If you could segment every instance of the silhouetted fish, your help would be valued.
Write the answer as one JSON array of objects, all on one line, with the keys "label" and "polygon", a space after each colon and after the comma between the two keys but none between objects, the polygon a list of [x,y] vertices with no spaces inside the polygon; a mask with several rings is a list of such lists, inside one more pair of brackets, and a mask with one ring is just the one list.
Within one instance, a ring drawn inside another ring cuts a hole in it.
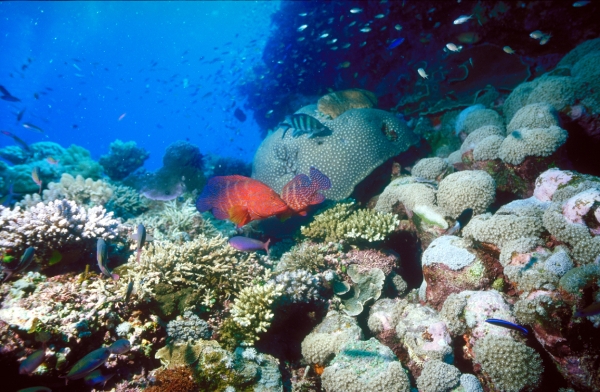
[{"label": "silhouetted fish", "polygon": [[0,95],[0,99],[11,102],[18,102],[22,101],[18,98],[12,95],[5,87],[0,85],[0,92],[2,95],[1,97]]},{"label": "silhouetted fish", "polygon": [[234,116],[240,121],[242,122],[246,121],[247,118],[244,112],[238,108],[236,108],[234,112]]}]

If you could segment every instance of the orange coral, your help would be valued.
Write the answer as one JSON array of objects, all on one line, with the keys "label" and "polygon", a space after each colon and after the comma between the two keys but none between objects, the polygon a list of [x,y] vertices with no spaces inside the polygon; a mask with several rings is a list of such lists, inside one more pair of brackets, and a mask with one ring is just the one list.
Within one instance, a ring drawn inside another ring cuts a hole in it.
[{"label": "orange coral", "polygon": [[161,369],[156,374],[156,380],[153,385],[145,389],[146,392],[163,392],[167,390],[170,392],[194,392],[199,390],[199,386],[194,377],[192,370],[187,367],[184,366],[170,369]]},{"label": "orange coral", "polygon": [[320,377],[324,370],[324,366],[317,364],[313,365],[314,372]]},{"label": "orange coral", "polygon": [[328,94],[320,98],[318,102],[318,110],[322,113],[329,116],[334,119],[349,109],[360,108],[372,108],[377,106],[377,98],[373,92],[361,89],[350,89]]}]

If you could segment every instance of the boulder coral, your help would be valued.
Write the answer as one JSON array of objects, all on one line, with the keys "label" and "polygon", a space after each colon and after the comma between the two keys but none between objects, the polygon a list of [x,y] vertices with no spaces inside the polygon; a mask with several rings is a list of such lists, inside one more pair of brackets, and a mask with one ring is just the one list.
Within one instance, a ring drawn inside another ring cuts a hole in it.
[{"label": "boulder coral", "polygon": [[447,211],[452,217],[456,217],[467,208],[471,208],[475,214],[479,214],[485,211],[494,200],[495,196],[496,187],[494,179],[487,173],[483,171],[461,171],[449,175],[440,182],[437,193],[437,197],[438,205]]},{"label": "boulder coral", "polygon": [[422,159],[416,163],[411,172],[412,176],[432,180],[436,180],[438,181],[442,179],[444,175],[448,173],[449,167],[448,163],[444,159],[437,157],[427,158]]},{"label": "boulder coral", "polygon": [[99,162],[110,179],[118,181],[123,179],[136,170],[143,166],[144,162],[148,159],[150,155],[145,149],[138,147],[135,141],[122,142],[122,141],[118,139],[110,144],[110,149],[109,154],[100,157]]},{"label": "boulder coral", "polygon": [[[332,183],[332,188],[322,193],[329,199],[341,200],[350,196],[358,183],[389,159],[405,151],[418,140],[404,123],[390,113],[376,109],[350,109],[333,120],[322,119],[322,123],[331,129],[333,134],[328,136],[311,138],[305,136],[282,138],[283,128],[278,128],[261,143],[254,157],[252,177],[265,183],[278,192],[297,174],[308,173],[310,167],[314,166],[330,178]],[[298,111],[317,118],[316,105],[310,105]]]}]

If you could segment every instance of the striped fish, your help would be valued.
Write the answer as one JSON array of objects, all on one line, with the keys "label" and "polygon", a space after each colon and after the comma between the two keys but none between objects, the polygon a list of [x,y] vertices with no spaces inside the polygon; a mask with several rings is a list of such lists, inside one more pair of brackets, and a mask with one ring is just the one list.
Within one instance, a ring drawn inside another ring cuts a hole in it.
[{"label": "striped fish", "polygon": [[285,127],[282,137],[283,140],[288,129],[293,129],[292,137],[298,137],[304,134],[308,134],[309,139],[318,136],[326,136],[332,133],[330,129],[313,117],[306,114],[293,114],[287,118],[284,122],[280,124],[281,127]]},{"label": "striped fish", "polygon": [[298,174],[289,182],[284,186],[281,193],[281,197],[291,209],[300,215],[305,216],[309,206],[321,203],[325,200],[325,196],[318,191],[331,189],[331,181],[327,176],[312,166],[309,173],[310,177],[305,174]]}]

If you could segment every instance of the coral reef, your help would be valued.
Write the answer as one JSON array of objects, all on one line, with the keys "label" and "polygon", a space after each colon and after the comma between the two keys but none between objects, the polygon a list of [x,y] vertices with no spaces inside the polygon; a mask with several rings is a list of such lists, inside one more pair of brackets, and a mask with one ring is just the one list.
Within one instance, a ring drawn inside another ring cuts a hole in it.
[{"label": "coral reef", "polygon": [[[405,151],[417,141],[408,127],[390,113],[376,109],[350,109],[333,120],[322,119],[322,123],[333,131],[334,135],[310,139],[305,137],[294,138],[290,137],[282,138],[283,128],[279,128],[262,142],[254,156],[252,177],[265,183],[278,192],[297,174],[308,172],[311,165],[317,168],[331,179],[332,188],[323,192],[328,199],[341,200],[348,197],[353,193],[355,186],[388,159]],[[316,105],[304,107],[298,112],[316,116]]]},{"label": "coral reef", "polygon": [[441,158],[435,157],[433,158],[425,158],[416,163],[411,172],[414,177],[418,177],[438,181],[442,179],[444,175],[448,172],[449,167],[447,162]]},{"label": "coral reef", "polygon": [[483,171],[463,171],[454,173],[449,175],[441,181],[438,188],[437,197],[438,205],[450,213],[452,217],[457,217],[461,212],[468,208],[472,208],[474,213],[477,214],[484,212],[495,199],[495,181],[489,174]]},{"label": "coral reef", "polygon": [[424,366],[420,376],[417,380],[417,384],[419,391],[428,392],[449,391],[459,385],[460,381],[460,371],[455,367],[439,360],[432,360],[427,362]]},{"label": "coral reef", "polygon": [[197,340],[201,339],[208,340],[211,336],[211,332],[207,322],[201,319],[195,314],[187,310],[183,315],[183,317],[179,316],[177,319],[170,321],[167,325],[167,335],[171,342],[176,343],[184,343],[190,340]]},{"label": "coral reef", "polygon": [[137,169],[143,166],[144,162],[149,158],[150,154],[144,149],[142,147],[138,147],[135,141],[122,142],[122,141],[118,139],[110,144],[110,150],[108,155],[101,156],[98,163],[103,167],[104,171],[109,178],[116,181],[122,180]]}]

